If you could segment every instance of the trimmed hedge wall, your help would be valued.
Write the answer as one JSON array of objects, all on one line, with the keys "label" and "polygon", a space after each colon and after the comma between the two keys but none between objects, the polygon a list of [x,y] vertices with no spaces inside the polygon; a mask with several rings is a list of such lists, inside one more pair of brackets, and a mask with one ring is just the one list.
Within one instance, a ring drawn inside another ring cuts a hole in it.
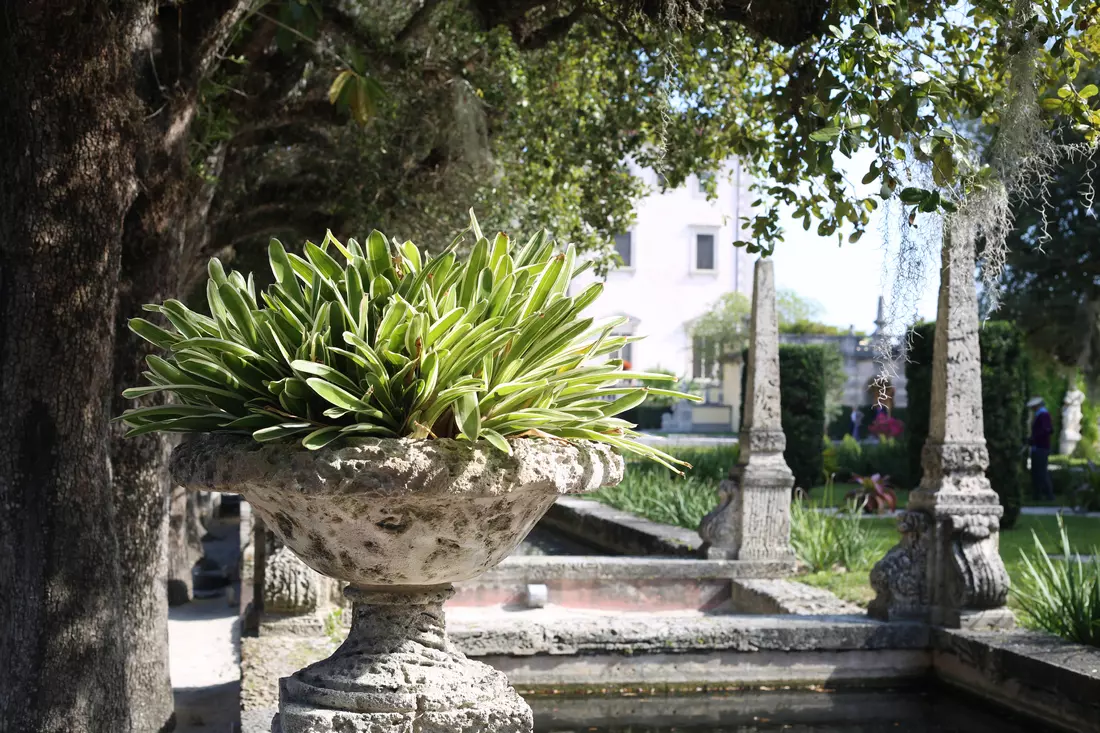
[{"label": "trimmed hedge wall", "polygon": [[[990,458],[990,465],[986,473],[1004,508],[1002,527],[1007,528],[1014,525],[1020,512],[1026,480],[1021,449],[1027,437],[1028,421],[1026,410],[1028,378],[1027,361],[1021,331],[1011,322],[986,322],[979,331],[982,374],[983,425]],[[916,476],[921,475],[920,456],[929,428],[934,324],[922,324],[917,327],[906,370],[909,399],[909,422],[907,427],[911,465]]]},{"label": "trimmed hedge wall", "polygon": [[906,372],[909,420],[906,426],[906,438],[908,449],[910,472],[918,486],[923,476],[921,453],[929,431],[932,367],[934,347],[935,323],[921,323],[913,329],[907,354]]},{"label": "trimmed hedge wall", "polygon": [[1026,482],[1022,445],[1028,436],[1027,389],[1027,363],[1022,332],[1014,323],[1002,322],[986,322],[980,333],[983,393],[983,409],[985,436],[990,456],[990,466],[985,474],[1000,497],[1004,512],[1001,522],[1003,527],[1012,527],[1017,520],[1023,501]]},{"label": "trimmed hedge wall", "polygon": [[782,427],[786,437],[785,459],[794,474],[796,486],[809,490],[822,481],[823,475],[822,439],[825,426],[825,402],[827,387],[825,369],[827,357],[826,346],[782,344],[779,349]]}]

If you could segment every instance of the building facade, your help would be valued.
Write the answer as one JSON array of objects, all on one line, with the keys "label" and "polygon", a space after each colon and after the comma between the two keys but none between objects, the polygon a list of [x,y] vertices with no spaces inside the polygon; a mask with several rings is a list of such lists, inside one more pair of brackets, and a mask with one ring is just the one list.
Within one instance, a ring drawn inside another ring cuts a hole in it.
[{"label": "building facade", "polygon": [[900,345],[891,343],[889,348],[890,362],[883,364],[880,343],[885,337],[884,299],[879,297],[875,332],[869,336],[856,334],[852,328],[844,335],[780,334],[780,343],[833,345],[840,353],[847,378],[842,405],[861,407],[879,404],[889,407],[907,408],[907,399],[904,356]]},{"label": "building facade", "polygon": [[[717,198],[709,199],[699,176],[691,176],[683,187],[661,193],[655,172],[634,167],[633,171],[655,191],[638,202],[634,227],[616,237],[616,249],[624,262],[606,275],[604,295],[585,313],[594,317],[627,316],[628,322],[618,332],[647,338],[630,345],[622,356],[635,369],[665,369],[685,378],[717,378],[718,360],[704,358],[693,346],[690,332],[693,322],[708,310],[723,294],[736,291],[751,297],[753,257],[731,243],[741,238],[740,218],[750,215],[749,181],[737,161],[730,161],[716,175]],[[571,286],[578,291],[597,279],[594,275],[584,274]]]}]

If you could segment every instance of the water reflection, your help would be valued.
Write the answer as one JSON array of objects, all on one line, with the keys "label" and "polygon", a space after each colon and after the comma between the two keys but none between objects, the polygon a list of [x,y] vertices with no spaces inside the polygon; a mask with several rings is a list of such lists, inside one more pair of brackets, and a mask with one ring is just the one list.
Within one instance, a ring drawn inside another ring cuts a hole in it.
[{"label": "water reflection", "polygon": [[785,733],[1050,733],[1046,729],[971,699],[940,690],[871,690],[829,693],[806,691],[763,692],[751,691],[713,695],[662,697],[528,697],[535,712],[535,733],[768,733],[781,731]]}]

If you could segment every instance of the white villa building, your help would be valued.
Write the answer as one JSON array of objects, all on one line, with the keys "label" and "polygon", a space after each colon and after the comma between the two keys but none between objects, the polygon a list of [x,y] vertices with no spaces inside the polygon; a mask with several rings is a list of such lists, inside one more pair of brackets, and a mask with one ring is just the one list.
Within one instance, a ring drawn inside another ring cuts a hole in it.
[{"label": "white villa building", "polygon": [[[620,332],[646,336],[645,340],[630,345],[622,356],[635,369],[666,369],[684,378],[715,379],[719,377],[718,355],[694,348],[690,334],[691,324],[724,294],[735,290],[751,297],[754,257],[731,243],[741,238],[740,219],[751,214],[748,176],[742,173],[739,163],[733,159],[716,175],[717,197],[709,200],[697,176],[690,176],[685,186],[661,194],[655,171],[637,168],[633,170],[655,191],[638,202],[635,226],[616,237],[616,248],[624,264],[607,274],[604,295],[585,313],[598,319],[622,314],[630,319]],[[579,277],[572,287],[579,291],[597,278],[588,274]]]}]

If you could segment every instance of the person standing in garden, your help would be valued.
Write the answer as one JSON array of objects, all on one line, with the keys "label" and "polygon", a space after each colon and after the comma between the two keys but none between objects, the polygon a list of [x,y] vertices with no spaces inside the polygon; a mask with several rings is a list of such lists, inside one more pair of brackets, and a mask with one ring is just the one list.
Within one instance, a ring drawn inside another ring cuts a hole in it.
[{"label": "person standing in garden", "polygon": [[852,425],[851,434],[854,439],[858,441],[860,438],[860,429],[864,415],[857,407],[854,406],[850,416]]},{"label": "person standing in garden", "polygon": [[1031,473],[1033,494],[1036,499],[1054,500],[1053,487],[1048,466],[1053,428],[1052,418],[1045,405],[1045,401],[1040,397],[1034,397],[1026,403],[1033,415],[1030,437],[1029,441],[1031,458]]}]

